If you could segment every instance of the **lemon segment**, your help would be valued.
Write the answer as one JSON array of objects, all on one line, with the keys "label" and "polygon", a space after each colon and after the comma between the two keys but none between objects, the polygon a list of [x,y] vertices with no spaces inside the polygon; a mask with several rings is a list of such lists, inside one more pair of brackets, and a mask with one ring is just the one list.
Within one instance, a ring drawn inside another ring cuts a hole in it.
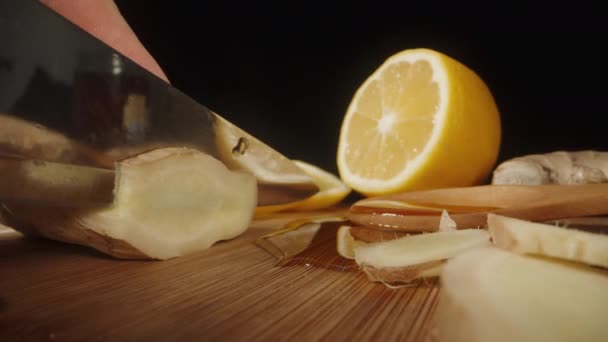
[{"label": "lemon segment", "polygon": [[501,126],[499,112],[489,88],[477,74],[459,62],[441,53],[427,49],[409,49],[391,56],[359,87],[348,108],[341,125],[337,156],[338,168],[342,181],[349,187],[367,196],[383,195],[395,192],[454,186],[468,186],[478,184],[488,176],[498,156],[501,137]]}]

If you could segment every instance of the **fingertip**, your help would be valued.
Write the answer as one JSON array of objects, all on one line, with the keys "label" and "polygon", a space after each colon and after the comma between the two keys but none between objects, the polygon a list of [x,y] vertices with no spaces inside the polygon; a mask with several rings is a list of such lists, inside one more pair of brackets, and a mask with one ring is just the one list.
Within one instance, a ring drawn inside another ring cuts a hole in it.
[{"label": "fingertip", "polygon": [[92,35],[160,78],[169,83],[169,80],[158,63],[147,50],[135,34],[122,15],[113,0],[40,0],[42,3]]}]

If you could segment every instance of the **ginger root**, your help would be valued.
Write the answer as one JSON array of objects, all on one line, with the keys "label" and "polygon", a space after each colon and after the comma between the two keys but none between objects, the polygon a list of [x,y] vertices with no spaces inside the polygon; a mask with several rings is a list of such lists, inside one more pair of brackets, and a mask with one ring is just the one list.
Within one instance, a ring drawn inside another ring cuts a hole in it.
[{"label": "ginger root", "polygon": [[511,159],[502,163],[493,171],[492,184],[515,184],[530,185],[553,184],[575,184],[604,183],[608,182],[608,152],[601,152],[588,150],[571,152],[563,151],[558,151],[550,153],[528,155]]},{"label": "ginger root", "polygon": [[608,268],[608,235],[598,234],[560,227],[492,214],[488,214],[488,229],[494,244],[499,247],[516,253],[538,255],[556,258]]},{"label": "ginger root", "polygon": [[117,258],[169,259],[206,249],[218,241],[237,237],[247,229],[253,217],[257,201],[257,189],[255,177],[249,174],[230,170],[218,160],[207,154],[189,148],[164,148],[145,153],[116,164],[115,202],[110,206],[97,209],[38,208],[19,206],[8,207],[11,217],[20,223],[15,228],[27,234],[36,234],[47,238],[91,247]]},{"label": "ginger root", "polygon": [[516,254],[494,247],[474,248],[446,262],[441,274],[441,289],[429,336],[430,341],[471,342],[533,341],[538,342],[583,341],[590,342],[608,341],[608,331],[605,320],[608,315],[608,275],[584,265],[566,263]]},{"label": "ginger root", "polygon": [[91,165],[111,168],[114,161],[107,156],[89,147],[79,143],[52,129],[31,123],[25,120],[0,113],[0,127],[2,127],[2,133],[0,136],[0,150],[3,154],[35,159],[85,165]]}]

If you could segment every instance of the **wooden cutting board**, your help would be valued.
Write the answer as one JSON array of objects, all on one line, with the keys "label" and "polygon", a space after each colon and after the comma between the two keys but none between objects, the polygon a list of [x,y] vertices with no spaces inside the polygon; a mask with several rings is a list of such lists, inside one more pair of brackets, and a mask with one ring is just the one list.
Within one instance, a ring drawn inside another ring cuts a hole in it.
[{"label": "wooden cutting board", "polygon": [[[81,341],[109,340],[114,341],[189,341],[193,340],[250,341],[344,341],[363,340],[386,341],[422,341],[437,303],[439,290],[437,280],[406,288],[390,289],[381,284],[369,282],[353,262],[336,256],[330,263],[334,267],[318,266],[312,253],[305,259],[282,266],[275,266],[275,258],[254,244],[255,239],[280,227],[296,216],[284,215],[277,218],[256,221],[245,234],[233,240],[220,243],[201,253],[166,261],[123,261],[110,258],[84,248],[51,241],[26,239],[17,233],[0,227],[0,341],[26,340]],[[326,245],[316,247],[329,253],[336,247],[326,240]]]}]

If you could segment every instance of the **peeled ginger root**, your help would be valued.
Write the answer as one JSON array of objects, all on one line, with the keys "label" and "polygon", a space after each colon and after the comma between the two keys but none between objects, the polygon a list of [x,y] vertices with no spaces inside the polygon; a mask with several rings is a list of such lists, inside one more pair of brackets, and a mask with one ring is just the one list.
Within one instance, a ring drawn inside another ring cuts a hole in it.
[{"label": "peeled ginger root", "polygon": [[354,258],[359,266],[368,276],[371,281],[379,281],[389,286],[396,286],[405,285],[416,279],[438,275],[445,261],[471,248],[482,247],[490,245],[490,238],[487,231],[478,229],[464,229],[458,230],[413,235],[393,240],[364,244],[353,246]]},{"label": "peeled ginger root", "polygon": [[34,233],[51,239],[88,246],[118,258],[168,259],[207,249],[218,241],[237,237],[247,229],[253,216],[257,202],[257,187],[255,177],[248,174],[230,170],[218,160],[207,154],[189,148],[166,148],[151,151],[117,163],[116,170],[115,198],[112,206],[99,209],[35,209],[30,207],[10,208],[11,214],[26,226],[16,228],[27,233]]},{"label": "peeled ginger root", "polygon": [[488,214],[488,228],[494,244],[498,247],[517,253],[526,254],[540,255],[589,264],[608,268],[608,235],[597,234],[549,225],[549,224],[538,223],[492,214]]},{"label": "peeled ginger root", "polygon": [[520,255],[492,247],[471,250],[448,261],[442,271],[441,278],[442,288],[429,337],[431,341],[469,342],[486,341],[500,342],[522,341],[546,342],[575,341],[608,341],[608,327],[605,321],[608,316],[608,276],[583,265],[573,265]]},{"label": "peeled ginger root", "polygon": [[551,153],[527,155],[508,160],[500,164],[493,172],[492,184],[514,184],[531,185],[554,184],[579,184],[602,183],[608,182],[608,152],[588,151],[575,151],[571,152],[563,151],[557,151]]}]

